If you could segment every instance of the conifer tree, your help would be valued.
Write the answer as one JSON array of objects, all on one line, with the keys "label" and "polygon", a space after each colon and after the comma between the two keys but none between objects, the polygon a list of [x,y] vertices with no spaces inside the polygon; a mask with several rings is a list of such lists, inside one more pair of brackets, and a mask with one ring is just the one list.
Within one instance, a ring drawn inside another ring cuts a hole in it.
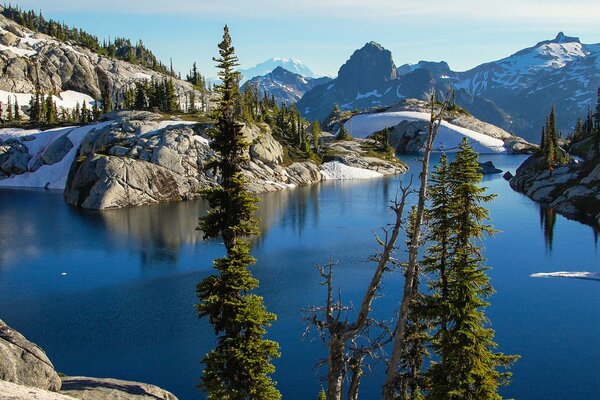
[{"label": "conifer tree", "polygon": [[341,140],[345,141],[352,140],[352,138],[348,132],[347,131],[343,123],[336,137],[336,140]]},{"label": "conifer tree", "polygon": [[[495,196],[484,194],[485,190],[479,186],[482,176],[479,171],[478,156],[464,138],[454,160],[447,169],[447,185],[450,189],[449,204],[450,222],[447,229],[442,222],[446,217],[439,220],[440,233],[431,235],[437,245],[447,239],[448,262],[445,267],[446,283],[446,300],[440,291],[444,289],[441,279],[435,284],[433,295],[441,298],[438,324],[446,323],[446,329],[441,328],[434,334],[432,350],[440,357],[428,369],[429,387],[425,399],[438,400],[499,400],[498,387],[508,383],[510,373],[497,371],[508,366],[517,358],[495,352],[494,331],[486,326],[488,321],[483,310],[490,304],[486,301],[493,293],[486,271],[479,242],[486,236],[493,233],[493,228],[485,223],[489,218],[489,212],[482,204],[491,201]],[[435,249],[433,254],[440,253],[441,249]],[[441,170],[437,169],[439,183]]]},{"label": "conifer tree", "polygon": [[7,116],[7,122],[12,122],[13,118],[13,108],[11,98],[12,97],[8,96]]},{"label": "conifer tree", "polygon": [[101,93],[101,97],[102,113],[104,114],[108,113],[113,110],[113,105],[108,84],[105,84]]},{"label": "conifer tree", "polygon": [[15,121],[19,122],[21,119],[20,108],[19,106],[17,97],[15,95],[14,112],[14,117]]},{"label": "conifer tree", "polygon": [[5,123],[4,114],[3,104],[4,103],[0,102],[0,124],[4,124]]},{"label": "conifer tree", "polygon": [[205,355],[203,360],[205,367],[199,387],[206,391],[208,400],[276,400],[282,398],[270,376],[275,369],[271,362],[273,358],[279,356],[278,343],[264,339],[267,327],[276,319],[275,315],[267,311],[261,297],[250,292],[259,286],[247,267],[255,262],[249,251],[248,237],[257,233],[256,221],[253,217],[256,199],[246,190],[246,182],[242,173],[242,166],[247,160],[245,155],[248,145],[241,131],[242,125],[236,120],[239,116],[239,73],[233,70],[239,65],[227,26],[225,26],[222,42],[218,45],[220,57],[214,59],[222,82],[216,89],[220,98],[215,114],[216,124],[212,132],[213,148],[221,158],[210,165],[221,172],[220,186],[203,193],[211,208],[207,216],[200,218],[200,226],[206,238],[220,237],[223,241],[227,252],[226,256],[215,260],[214,267],[218,273],[203,280],[196,288],[200,302],[196,307],[200,317],[207,317],[219,337],[215,348]]},{"label": "conifer tree", "polygon": [[320,125],[318,121],[314,121],[312,127],[312,129],[313,143],[316,150],[319,151],[319,143],[321,131]]},{"label": "conifer tree", "polygon": [[52,95],[48,94],[48,95],[45,100],[45,108],[44,106],[45,113],[44,118],[46,123],[50,124],[54,124],[56,122],[56,118],[55,109],[54,107]]},{"label": "conifer tree", "polygon": [[91,121],[90,120],[86,103],[88,103],[84,100],[82,104],[80,118],[80,123],[82,124],[86,124]]}]

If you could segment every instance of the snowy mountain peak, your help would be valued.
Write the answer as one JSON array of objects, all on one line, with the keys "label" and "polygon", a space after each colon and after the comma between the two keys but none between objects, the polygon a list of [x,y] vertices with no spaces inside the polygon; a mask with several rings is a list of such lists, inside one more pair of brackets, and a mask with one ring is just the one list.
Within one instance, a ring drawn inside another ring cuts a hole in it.
[{"label": "snowy mountain peak", "polygon": [[241,82],[242,84],[251,79],[258,76],[263,76],[269,73],[278,67],[280,67],[296,74],[306,77],[316,77],[315,73],[308,67],[299,60],[292,58],[271,58],[251,68],[239,70],[242,74],[243,78]]}]

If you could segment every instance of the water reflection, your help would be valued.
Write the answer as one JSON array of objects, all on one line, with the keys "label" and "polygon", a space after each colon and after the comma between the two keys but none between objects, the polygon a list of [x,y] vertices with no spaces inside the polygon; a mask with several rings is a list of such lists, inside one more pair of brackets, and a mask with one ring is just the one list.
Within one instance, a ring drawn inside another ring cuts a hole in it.
[{"label": "water reflection", "polygon": [[546,248],[548,252],[552,252],[554,233],[554,229],[556,222],[556,213],[553,208],[546,207],[540,206],[540,225],[542,229],[544,237]]}]

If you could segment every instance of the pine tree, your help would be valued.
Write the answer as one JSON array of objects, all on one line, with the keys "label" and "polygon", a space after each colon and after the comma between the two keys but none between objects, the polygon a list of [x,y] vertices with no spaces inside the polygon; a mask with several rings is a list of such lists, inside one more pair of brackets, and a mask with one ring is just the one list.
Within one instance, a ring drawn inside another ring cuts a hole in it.
[{"label": "pine tree", "polygon": [[13,108],[11,98],[12,97],[8,96],[7,115],[7,122],[12,122],[13,120]]},{"label": "pine tree", "polygon": [[44,106],[45,113],[44,118],[46,123],[50,124],[54,124],[56,122],[56,118],[55,109],[54,107],[52,95],[49,94],[46,98],[45,101],[45,108]]},{"label": "pine tree", "polygon": [[84,100],[82,104],[80,118],[80,123],[82,124],[86,124],[91,121],[90,120],[88,111],[86,103],[88,103]]},{"label": "pine tree", "polygon": [[246,190],[246,181],[242,173],[242,166],[247,160],[245,155],[248,144],[241,133],[242,125],[235,120],[239,115],[239,73],[233,69],[239,65],[227,26],[224,27],[223,41],[219,45],[220,58],[215,58],[222,83],[215,88],[220,96],[219,105],[215,112],[216,125],[212,132],[214,149],[221,157],[211,165],[221,171],[221,186],[203,193],[211,208],[207,216],[201,218],[200,226],[206,238],[220,237],[223,241],[227,252],[225,256],[214,261],[214,268],[219,272],[202,281],[196,288],[200,302],[196,307],[200,317],[207,317],[219,337],[215,348],[205,355],[203,360],[205,367],[199,387],[206,391],[208,400],[274,400],[282,398],[270,376],[275,369],[271,362],[273,358],[279,356],[277,343],[263,338],[267,328],[277,317],[266,310],[262,298],[249,292],[258,287],[258,282],[250,273],[248,266],[256,262],[249,252],[248,237],[257,233],[256,221],[253,217],[256,199]]},{"label": "pine tree", "polygon": [[312,129],[313,143],[316,150],[319,151],[319,143],[321,131],[320,125],[318,121],[314,121],[312,127]]},{"label": "pine tree", "polygon": [[99,103],[97,99],[94,99],[94,103],[92,109],[92,120],[97,121],[101,114],[100,108],[98,104]]},{"label": "pine tree", "polygon": [[15,121],[20,122],[21,120],[20,108],[19,106],[17,97],[15,95],[14,112],[14,117]]},{"label": "pine tree", "polygon": [[104,114],[108,113],[113,110],[113,105],[108,84],[105,84],[101,93],[101,97],[102,113]]},{"label": "pine tree", "polygon": [[[433,400],[499,400],[498,387],[507,384],[510,377],[509,372],[499,372],[498,368],[507,368],[516,358],[495,352],[494,331],[486,326],[488,322],[483,310],[490,304],[486,301],[493,293],[486,270],[479,243],[485,236],[493,233],[493,228],[485,223],[489,218],[489,212],[482,204],[491,201],[495,196],[484,194],[485,189],[478,186],[482,178],[478,170],[478,156],[464,138],[454,160],[447,169],[447,186],[451,189],[449,209],[451,223],[446,229],[442,223],[446,217],[440,219],[438,227],[447,235],[447,239],[442,236],[432,235],[437,246],[447,240],[448,262],[445,267],[447,300],[439,290],[444,290],[441,278],[436,284],[433,296],[441,297],[438,321],[440,328],[434,335],[432,349],[440,359],[432,363],[428,371],[429,387],[425,398]],[[441,327],[443,322],[447,324],[445,331]],[[438,181],[442,177],[438,168]]]},{"label": "pine tree", "polygon": [[352,140],[352,138],[348,132],[347,131],[343,123],[336,137],[336,140],[347,141]]}]

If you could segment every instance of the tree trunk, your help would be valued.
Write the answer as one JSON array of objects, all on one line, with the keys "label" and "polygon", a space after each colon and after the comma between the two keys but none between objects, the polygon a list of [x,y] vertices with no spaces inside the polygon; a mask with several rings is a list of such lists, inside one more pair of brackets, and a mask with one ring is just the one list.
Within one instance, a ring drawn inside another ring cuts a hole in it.
[{"label": "tree trunk", "polygon": [[342,338],[337,335],[331,335],[329,343],[329,348],[328,365],[329,369],[328,374],[328,381],[327,400],[342,400],[344,360],[344,352],[345,344]]},{"label": "tree trunk", "polygon": [[362,367],[362,357],[353,357],[350,361],[351,378],[350,383],[348,394],[348,400],[357,400],[359,399],[358,395],[360,382],[363,374]]}]

